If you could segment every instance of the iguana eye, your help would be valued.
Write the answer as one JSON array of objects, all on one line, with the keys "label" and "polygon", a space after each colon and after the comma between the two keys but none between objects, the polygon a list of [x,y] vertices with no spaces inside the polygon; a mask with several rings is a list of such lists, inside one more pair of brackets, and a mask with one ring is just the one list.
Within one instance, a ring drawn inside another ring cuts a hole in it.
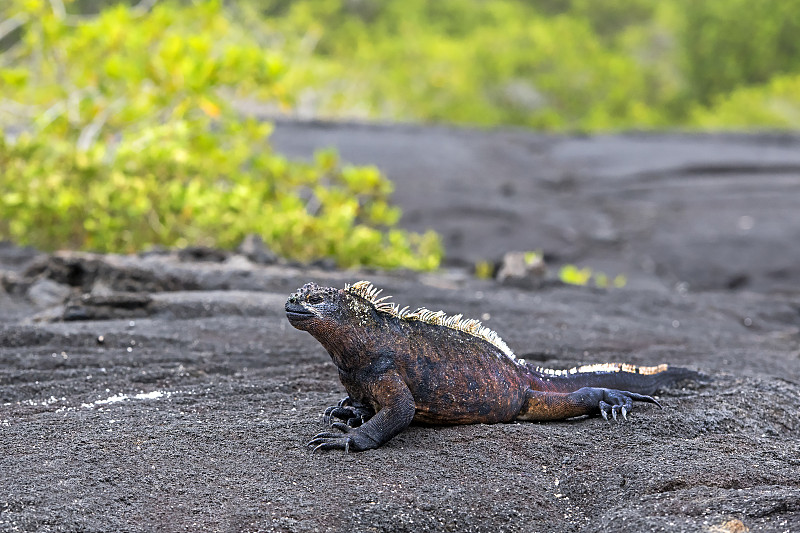
[{"label": "iguana eye", "polygon": [[323,301],[323,297],[315,294],[316,295],[310,295],[307,300],[310,304],[318,304],[322,302]]}]

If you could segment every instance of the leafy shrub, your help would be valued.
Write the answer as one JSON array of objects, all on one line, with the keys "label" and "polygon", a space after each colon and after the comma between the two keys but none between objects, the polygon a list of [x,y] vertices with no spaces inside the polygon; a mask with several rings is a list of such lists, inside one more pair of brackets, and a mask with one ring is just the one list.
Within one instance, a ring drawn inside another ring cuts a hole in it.
[{"label": "leafy shrub", "polygon": [[[764,85],[775,77],[800,73],[800,0],[765,0],[759,3],[742,0],[606,0],[569,0],[465,2],[461,0],[273,0],[267,3],[250,1],[245,4],[280,39],[293,59],[287,77],[297,92],[298,113],[309,115],[433,121],[483,125],[519,125],[548,130],[596,130],[694,126],[699,109],[714,113],[718,103],[743,87]],[[785,126],[785,121],[768,110],[744,111],[740,126]]]},{"label": "leafy shrub", "polygon": [[682,67],[692,99],[703,105],[709,104],[720,96],[743,86],[764,84],[775,75],[800,72],[800,0],[762,0],[755,2],[744,0],[673,0],[679,8],[679,16],[676,22],[675,33],[680,45]]},{"label": "leafy shrub", "polygon": [[[581,14],[591,9],[578,1],[575,13],[542,14],[533,4],[510,0],[482,2],[408,0],[380,2],[353,2],[346,0],[297,0],[276,10],[265,10],[270,27],[281,33],[292,48],[295,60],[288,76],[302,89],[300,98],[315,115],[333,116],[342,114],[393,119],[417,119],[489,125],[512,124],[548,129],[602,129],[663,124],[665,120],[658,109],[674,96],[674,85],[661,79],[668,74],[631,54],[626,45],[639,47],[646,36],[612,39],[598,36],[589,19]],[[619,8],[609,12],[601,24],[605,28]]]},{"label": "leafy shrub", "polygon": [[24,21],[23,39],[4,54],[0,68],[2,95],[0,102],[0,168],[0,236],[49,249],[66,247],[129,252],[153,245],[177,246],[195,244],[232,247],[248,233],[259,233],[278,254],[301,260],[333,256],[341,266],[367,265],[429,269],[437,267],[442,252],[436,234],[420,235],[393,229],[401,213],[388,202],[393,186],[373,167],[341,166],[334,152],[320,152],[313,163],[291,162],[271,151],[266,140],[272,126],[236,115],[231,101],[246,96],[288,101],[287,87],[282,83],[287,69],[285,58],[268,50],[228,18],[219,2],[200,2],[190,5],[160,3],[147,13],[119,4],[95,17],[75,19],[55,11],[43,0],[14,0],[5,14]]},{"label": "leafy shrub", "polygon": [[765,128],[800,128],[800,75],[776,76],[764,85],[736,89],[729,93],[716,97],[709,107],[697,107],[692,117],[693,124],[707,129],[723,129],[760,127]]}]

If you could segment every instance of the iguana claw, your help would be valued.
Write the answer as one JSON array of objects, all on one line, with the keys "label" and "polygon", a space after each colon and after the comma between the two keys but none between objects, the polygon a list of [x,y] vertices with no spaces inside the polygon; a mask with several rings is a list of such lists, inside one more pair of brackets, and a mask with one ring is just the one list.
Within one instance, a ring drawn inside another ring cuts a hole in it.
[{"label": "iguana claw", "polygon": [[618,421],[618,414],[621,414],[623,420],[628,420],[627,414],[632,408],[633,401],[638,401],[652,403],[662,408],[661,404],[656,400],[650,396],[640,394],[631,392],[612,389],[605,389],[603,399],[598,402],[598,406],[602,417],[609,422],[609,412],[614,421]]},{"label": "iguana claw", "polygon": [[359,403],[355,402],[348,396],[343,399],[335,406],[328,407],[323,414],[323,421],[326,426],[331,426],[334,417],[344,421],[349,427],[354,428],[359,427],[373,416],[374,412],[371,408]]},{"label": "iguana claw", "polygon": [[313,447],[312,452],[336,449],[343,449],[347,454],[351,451],[361,451],[378,447],[377,443],[372,439],[355,428],[340,422],[334,422],[330,426],[342,432],[322,432],[316,435],[306,446]]}]

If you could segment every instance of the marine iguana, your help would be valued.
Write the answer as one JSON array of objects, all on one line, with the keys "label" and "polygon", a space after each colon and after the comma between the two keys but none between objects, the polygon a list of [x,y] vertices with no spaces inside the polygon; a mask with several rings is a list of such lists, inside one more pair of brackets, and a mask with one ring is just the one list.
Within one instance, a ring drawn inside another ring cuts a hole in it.
[{"label": "marine iguana", "polygon": [[285,307],[288,320],[295,328],[307,331],[321,343],[331,356],[348,396],[324,412],[325,423],[336,430],[319,433],[308,444],[316,450],[337,449],[360,451],[379,447],[414,422],[429,424],[456,424],[556,420],[600,413],[607,421],[609,416],[626,418],[634,401],[660,404],[649,395],[662,387],[683,379],[700,379],[702,375],[691,370],[666,366],[638,366],[615,363],[582,366],[568,370],[554,370],[537,367],[517,358],[497,334],[477,321],[421,308],[411,311],[386,301],[389,297],[379,298],[380,291],[366,280],[339,289],[308,283],[288,297]]}]

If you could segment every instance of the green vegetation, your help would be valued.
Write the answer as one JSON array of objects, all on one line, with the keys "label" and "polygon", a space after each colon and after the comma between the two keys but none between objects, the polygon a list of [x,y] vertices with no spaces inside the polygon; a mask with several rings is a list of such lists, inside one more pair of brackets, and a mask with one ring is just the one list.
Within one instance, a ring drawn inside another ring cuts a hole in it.
[{"label": "green vegetation", "polygon": [[118,5],[96,17],[74,20],[52,9],[49,1],[14,1],[10,14],[24,21],[24,37],[4,55],[0,75],[2,82],[0,160],[0,236],[48,249],[64,247],[128,252],[154,245],[179,246],[193,244],[233,247],[248,233],[259,233],[277,253],[300,261],[333,256],[341,266],[372,265],[380,267],[436,268],[442,252],[436,234],[419,235],[393,229],[401,213],[387,202],[393,185],[373,167],[341,166],[333,152],[320,152],[312,164],[293,163],[271,151],[266,141],[271,125],[236,115],[230,102],[238,98],[257,97],[281,101],[286,59],[267,50],[227,18],[218,2],[202,2],[192,6],[158,4],[148,13]]},{"label": "green vegetation", "polygon": [[[77,14],[105,1],[5,0],[0,11],[0,237],[49,249],[65,247],[128,252],[154,245],[179,246],[193,244],[233,247],[248,233],[259,233],[277,253],[302,261],[331,256],[342,266],[437,268],[442,251],[436,234],[414,234],[395,229],[401,213],[390,203],[391,185],[375,168],[342,166],[333,152],[320,152],[312,163],[291,162],[269,149],[270,125],[240,116],[234,104],[258,100],[275,110],[315,116],[447,122],[477,125],[517,125],[548,130],[600,130],[638,128],[793,128],[800,122],[800,0],[661,0],[544,0],[536,3],[519,0],[379,0],[163,1],[112,5],[95,16]],[[584,271],[562,273],[568,280],[589,282]],[[595,276],[596,285],[615,283]]]},{"label": "green vegetation", "polygon": [[266,3],[252,2],[247,6],[266,6],[249,19],[260,19],[293,60],[288,74],[302,112],[321,116],[416,120],[481,125],[517,125],[549,130],[603,130],[667,128],[796,128],[800,111],[800,92],[791,90],[800,83],[800,0],[661,0],[545,0],[533,3],[522,0],[465,1],[461,0],[274,0]]}]

